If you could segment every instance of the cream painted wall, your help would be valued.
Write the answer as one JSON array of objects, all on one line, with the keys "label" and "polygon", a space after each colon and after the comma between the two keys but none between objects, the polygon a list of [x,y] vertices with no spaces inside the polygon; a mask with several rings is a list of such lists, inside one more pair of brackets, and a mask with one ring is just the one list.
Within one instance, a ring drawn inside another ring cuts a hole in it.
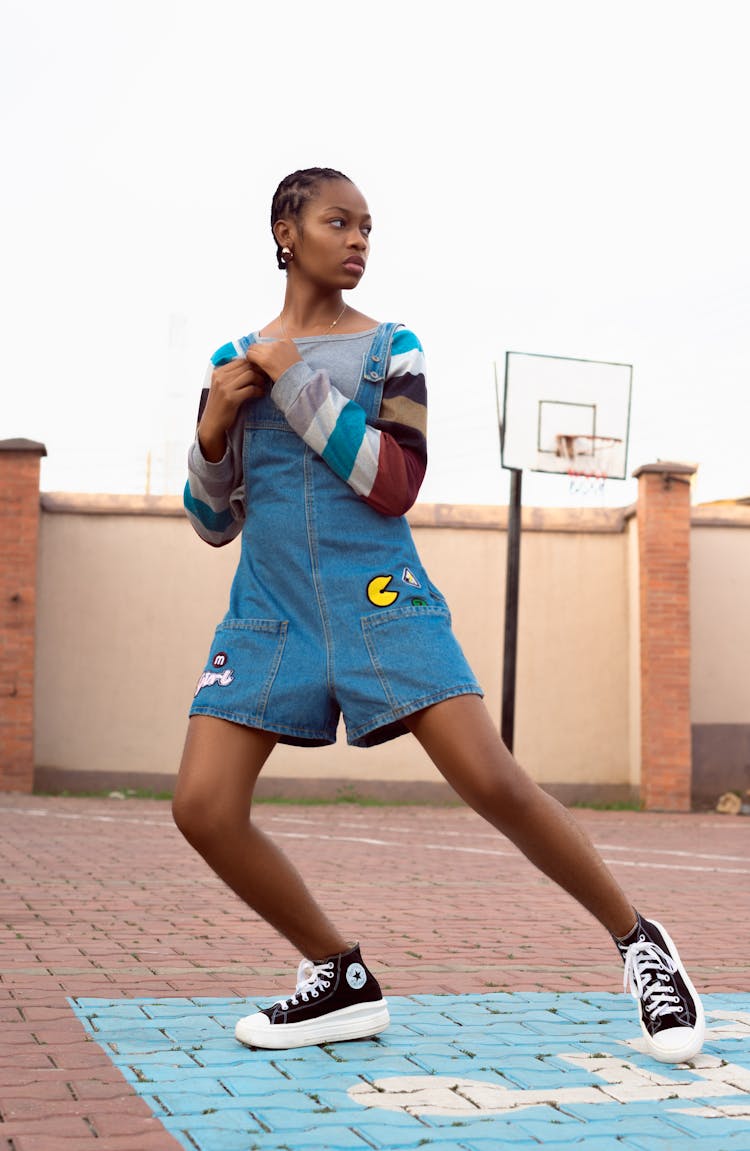
[{"label": "cream painted wall", "polygon": [[38,765],[85,770],[170,772],[178,766],[189,700],[207,653],[208,621],[221,616],[238,551],[236,543],[216,551],[199,542],[182,519],[159,516],[44,514],[41,521],[36,675],[35,758]]},{"label": "cream painted wall", "polygon": [[625,534],[535,532],[526,534],[522,541],[516,737],[516,755],[538,781],[575,783],[626,782],[629,778],[629,718],[630,692],[628,670],[629,632],[627,582],[627,538]]},{"label": "cream painted wall", "polygon": [[750,724],[750,531],[720,523],[715,524],[695,522],[691,537],[692,720],[694,724]]},{"label": "cream painted wall", "polygon": [[[189,702],[216,624],[224,612],[239,545],[210,549],[195,536],[173,500],[167,498],[138,503],[121,498],[47,497],[40,532],[35,760],[38,766],[87,771],[170,773],[177,769]],[[564,516],[533,509],[523,519],[516,752],[540,782],[626,783],[630,779],[627,548],[623,517],[610,513]],[[504,608],[505,544],[504,509],[453,509],[418,507],[411,518],[415,538],[426,567],[451,604],[456,633],[486,692],[488,709],[499,727]],[[438,774],[410,735],[372,751],[348,748],[341,739],[332,749],[277,748],[264,772],[266,777],[300,776],[389,780],[438,780]]]}]

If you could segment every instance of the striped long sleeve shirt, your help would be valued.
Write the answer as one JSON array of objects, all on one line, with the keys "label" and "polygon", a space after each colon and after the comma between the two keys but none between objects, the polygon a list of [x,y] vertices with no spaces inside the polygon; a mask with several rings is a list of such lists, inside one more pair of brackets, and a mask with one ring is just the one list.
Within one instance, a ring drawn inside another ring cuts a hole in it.
[{"label": "striped long sleeve shirt", "polygon": [[[383,515],[402,516],[414,503],[425,474],[427,460],[426,437],[426,393],[423,349],[414,333],[401,327],[394,335],[379,416],[373,425],[367,425],[364,409],[333,386],[325,369],[312,370],[305,362],[294,363],[274,384],[269,395],[293,429],[354,492]],[[225,456],[215,464],[204,459],[197,437],[190,449],[184,500],[187,515],[199,536],[216,547],[227,543],[240,532],[245,515],[245,487],[242,472],[242,420],[240,416],[228,435]],[[223,346],[214,354],[208,368],[201,411],[214,368],[244,354],[245,340]]]}]

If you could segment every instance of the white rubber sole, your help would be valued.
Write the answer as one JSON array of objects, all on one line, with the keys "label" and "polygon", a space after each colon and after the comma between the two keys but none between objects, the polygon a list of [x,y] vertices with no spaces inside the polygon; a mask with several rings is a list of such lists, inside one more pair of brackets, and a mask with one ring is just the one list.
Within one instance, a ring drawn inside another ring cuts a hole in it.
[{"label": "white rubber sole", "polygon": [[266,1014],[258,1013],[240,1019],[235,1026],[235,1038],[246,1046],[267,1049],[284,1049],[370,1037],[383,1031],[389,1026],[390,1020],[386,999],[352,1006],[303,1022],[282,1024],[272,1024]]},{"label": "white rubber sole", "polygon": [[[666,1029],[657,1035],[656,1039],[650,1035],[639,1016],[642,1031],[649,1054],[658,1061],[666,1063],[681,1063],[694,1057],[701,1050],[705,1036],[705,1017],[702,1003],[680,959],[678,950],[666,929],[657,920],[650,920],[662,934],[678,964],[681,976],[694,999],[696,1006],[696,1023],[694,1028],[686,1028],[682,1027]],[[660,1045],[659,1036],[663,1037]]]}]

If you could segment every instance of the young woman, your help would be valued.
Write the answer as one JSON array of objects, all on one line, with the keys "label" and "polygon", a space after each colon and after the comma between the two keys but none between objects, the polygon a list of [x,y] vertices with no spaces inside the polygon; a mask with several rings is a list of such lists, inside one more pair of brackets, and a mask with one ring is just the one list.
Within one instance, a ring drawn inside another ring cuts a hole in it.
[{"label": "young woman", "polygon": [[277,741],[314,746],[334,742],[340,714],[350,743],[368,747],[411,731],[458,794],[592,914],[613,937],[625,961],[625,977],[640,1005],[640,1022],[648,1049],[659,1061],[683,1061],[699,1052],[704,1032],[703,1008],[665,928],[638,915],[585,835],[566,810],[533,782],[507,751],[483,703],[481,691],[451,630],[448,607],[420,562],[404,515],[416,499],[426,466],[424,357],[418,338],[402,325],[381,323],[346,304],[341,293],[356,287],[365,271],[372,223],[364,196],[346,176],[332,169],[293,172],[274,195],[271,224],[286,288],[281,312],[257,331],[219,349],[209,365],[185,494],[186,512],[200,537],[218,547],[242,532],[242,548],[228,607],[197,685],[174,801],[175,823],[218,875],[304,956],[293,994],[238,1022],[235,1036],[248,1047],[283,1048],[370,1036],[389,1025],[387,1004],[359,949],[326,916],[291,863],[250,817],[254,784]]}]

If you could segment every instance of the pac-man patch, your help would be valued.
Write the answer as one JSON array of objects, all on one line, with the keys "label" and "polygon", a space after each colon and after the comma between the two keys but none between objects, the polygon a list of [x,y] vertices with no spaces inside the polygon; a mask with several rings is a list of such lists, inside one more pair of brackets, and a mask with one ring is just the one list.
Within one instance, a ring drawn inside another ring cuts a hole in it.
[{"label": "pac-man patch", "polygon": [[367,586],[367,598],[374,606],[381,607],[390,606],[397,600],[399,593],[395,590],[388,588],[393,578],[391,574],[386,575],[379,575],[371,579]]},{"label": "pac-man patch", "polygon": [[414,574],[408,567],[404,567],[402,574],[402,581],[411,586],[417,588],[421,588],[421,583]]}]

